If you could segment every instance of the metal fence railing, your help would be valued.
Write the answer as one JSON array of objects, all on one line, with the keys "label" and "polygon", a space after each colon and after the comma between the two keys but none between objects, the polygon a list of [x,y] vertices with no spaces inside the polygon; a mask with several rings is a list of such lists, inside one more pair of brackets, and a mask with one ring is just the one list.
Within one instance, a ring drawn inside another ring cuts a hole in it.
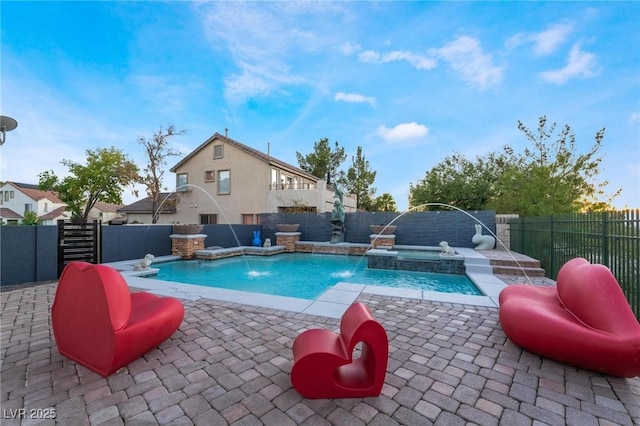
[{"label": "metal fence railing", "polygon": [[539,260],[548,277],[555,280],[560,267],[569,260],[576,257],[582,257],[593,263],[603,264],[610,269],[620,284],[636,316],[640,320],[640,209],[631,210],[591,213],[518,218],[510,220],[510,237],[511,249]]}]

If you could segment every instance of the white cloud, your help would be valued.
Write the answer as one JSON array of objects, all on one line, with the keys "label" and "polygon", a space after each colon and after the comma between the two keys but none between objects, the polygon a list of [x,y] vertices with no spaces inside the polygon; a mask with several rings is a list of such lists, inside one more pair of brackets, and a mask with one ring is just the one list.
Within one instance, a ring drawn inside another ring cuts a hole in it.
[{"label": "white cloud", "polygon": [[509,48],[514,48],[522,44],[529,42],[533,44],[533,48],[534,54],[541,56],[550,54],[556,51],[559,46],[564,42],[573,30],[573,25],[569,23],[558,23],[549,26],[547,29],[540,32],[530,33],[519,33],[508,39],[505,45]]},{"label": "white cloud", "polygon": [[405,61],[414,67],[419,70],[428,70],[434,68],[437,64],[435,60],[418,54],[407,51],[393,51],[384,55],[372,50],[368,50],[360,53],[359,56],[359,60],[366,63],[383,64],[398,61]]},{"label": "white cloud", "polygon": [[629,118],[629,124],[640,124],[640,112],[635,112],[631,114]]},{"label": "white cloud", "polygon": [[392,128],[387,128],[386,126],[382,125],[377,128],[377,133],[386,140],[392,142],[410,140],[428,136],[429,130],[427,126],[414,122],[410,122],[408,123],[401,123]]},{"label": "white cloud", "polygon": [[544,81],[561,85],[573,78],[589,78],[594,76],[598,73],[596,69],[597,65],[596,57],[594,54],[581,50],[580,44],[575,44],[570,51],[567,63],[564,67],[556,70],[548,71],[539,73],[540,78]]},{"label": "white cloud", "polygon": [[362,49],[360,45],[356,43],[357,44],[355,44],[347,42],[341,45],[340,50],[343,55],[348,56],[357,52],[361,51]]},{"label": "white cloud", "polygon": [[494,65],[492,56],[483,52],[478,40],[468,36],[461,36],[456,39],[446,44],[442,47],[438,49],[434,49],[434,53],[439,57],[447,61],[453,70],[459,74],[462,79],[471,85],[476,86],[482,90],[497,85],[503,80],[504,68]]},{"label": "white cloud", "polygon": [[320,47],[333,42],[328,38],[318,37],[307,17],[318,10],[295,6],[286,2],[260,3],[259,7],[250,3],[236,2],[205,2],[200,4],[205,32],[213,48],[217,50],[224,49],[228,52],[239,71],[225,78],[225,96],[231,103],[240,103],[256,96],[263,96],[291,84],[306,84],[306,80],[294,72],[289,65],[291,56],[316,50]]},{"label": "white cloud", "polygon": [[372,106],[376,106],[376,100],[372,97],[367,97],[363,95],[359,94],[339,92],[336,92],[334,99],[336,101],[340,101],[352,103],[368,103]]}]

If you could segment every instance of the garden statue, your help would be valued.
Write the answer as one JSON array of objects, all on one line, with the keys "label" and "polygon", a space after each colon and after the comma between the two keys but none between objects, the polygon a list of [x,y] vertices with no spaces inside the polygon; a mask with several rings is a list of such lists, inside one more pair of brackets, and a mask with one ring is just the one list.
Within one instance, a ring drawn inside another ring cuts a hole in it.
[{"label": "garden statue", "polygon": [[141,270],[148,269],[149,268],[154,259],[154,255],[150,254],[146,254],[144,258],[139,262],[134,265],[134,270],[139,271],[137,270]]},{"label": "garden statue", "polygon": [[345,218],[343,200],[343,193],[337,185],[334,185],[334,208],[331,215],[332,235],[330,243],[337,243],[344,242],[344,234],[345,230],[344,223]]},{"label": "garden statue", "polygon": [[447,241],[441,241],[439,244],[441,251],[440,255],[443,256],[454,256],[455,254],[455,250],[451,247],[449,245]]},{"label": "garden statue", "polygon": [[472,242],[478,245],[474,248],[477,250],[489,250],[494,248],[496,242],[495,237],[487,235],[482,235],[482,225],[476,223],[475,227],[476,233],[472,238]]}]

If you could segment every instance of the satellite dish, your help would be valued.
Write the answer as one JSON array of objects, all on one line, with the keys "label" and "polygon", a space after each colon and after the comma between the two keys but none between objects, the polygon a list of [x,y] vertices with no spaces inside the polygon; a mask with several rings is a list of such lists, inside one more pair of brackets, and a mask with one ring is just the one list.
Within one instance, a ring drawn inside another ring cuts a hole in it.
[{"label": "satellite dish", "polygon": [[10,117],[6,116],[0,116],[0,128],[1,134],[0,145],[3,145],[5,141],[6,132],[14,130],[17,126],[18,124],[16,120]]}]

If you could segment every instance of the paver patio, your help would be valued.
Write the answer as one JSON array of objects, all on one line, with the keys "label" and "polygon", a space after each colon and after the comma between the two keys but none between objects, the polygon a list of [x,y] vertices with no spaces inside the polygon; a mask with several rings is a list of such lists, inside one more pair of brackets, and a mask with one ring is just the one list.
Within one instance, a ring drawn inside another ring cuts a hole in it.
[{"label": "paver patio", "polygon": [[[521,350],[507,339],[498,322],[498,309],[361,294],[358,300],[368,305],[374,316],[385,326],[389,337],[390,355],[382,396],[372,398],[313,400],[303,399],[291,386],[289,375],[292,365],[292,344],[298,333],[310,328],[336,329],[340,320],[205,299],[185,302],[185,319],[179,330],[159,347],[106,379],[68,360],[58,353],[50,325],[50,309],[56,289],[55,282],[5,290],[1,294],[1,339],[0,402],[2,406],[2,425],[62,424],[67,425],[193,425],[431,425],[627,425],[640,424],[640,378],[628,379],[614,378],[564,365]],[[55,414],[56,419],[40,419],[47,414]]]}]

